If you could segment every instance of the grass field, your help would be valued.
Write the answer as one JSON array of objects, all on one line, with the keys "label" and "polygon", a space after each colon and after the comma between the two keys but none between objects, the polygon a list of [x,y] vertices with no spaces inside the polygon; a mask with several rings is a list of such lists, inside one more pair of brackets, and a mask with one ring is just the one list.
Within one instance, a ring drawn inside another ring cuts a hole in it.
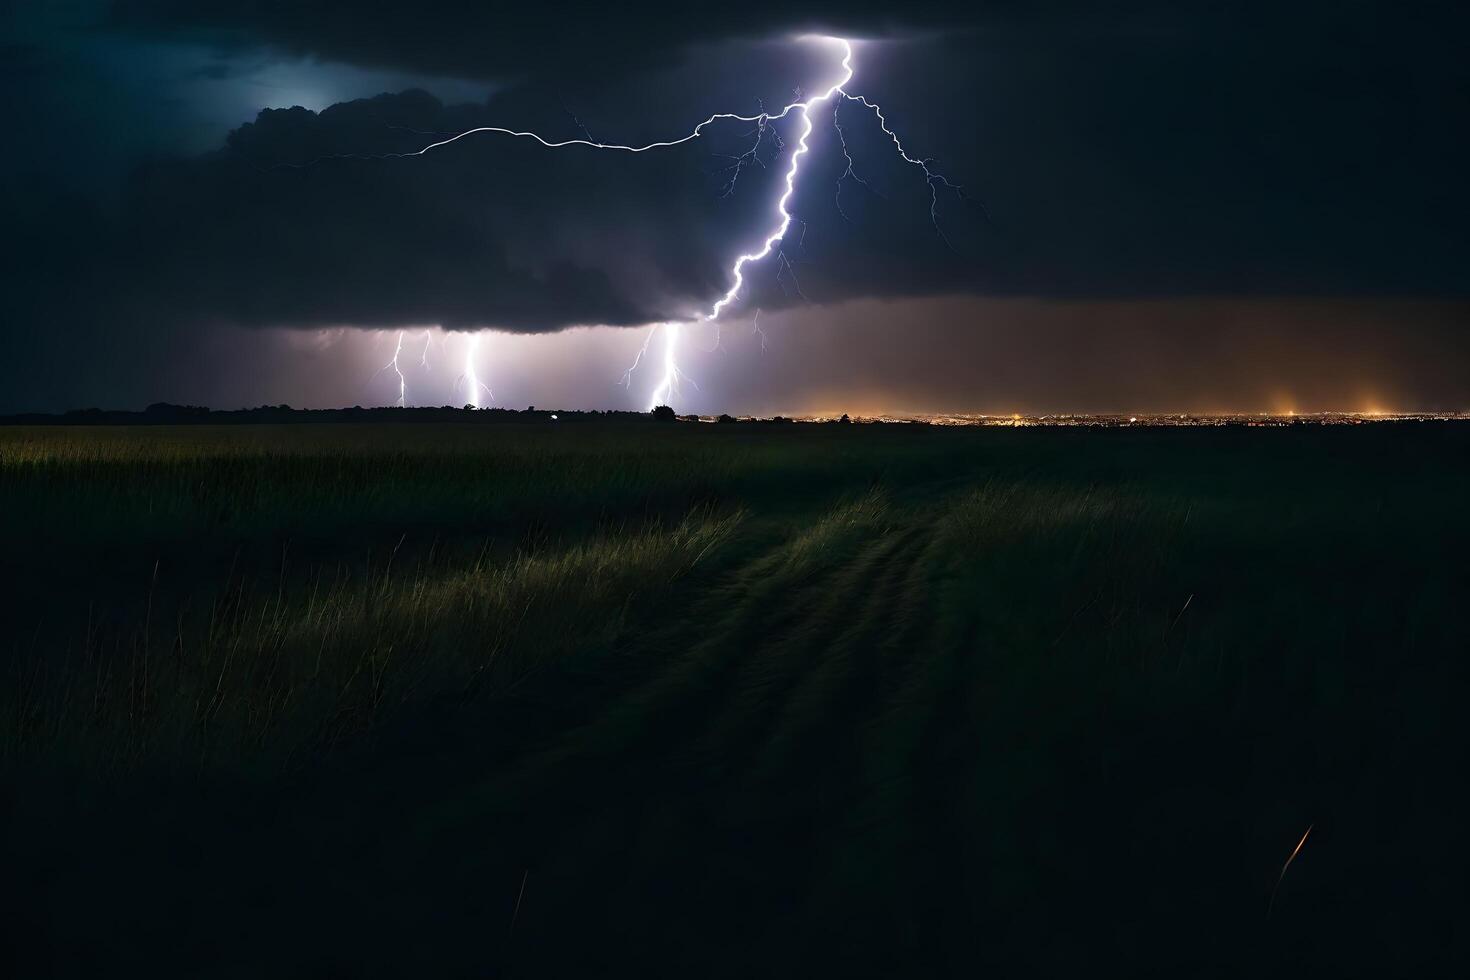
[{"label": "grass field", "polygon": [[578,425],[367,425],[0,429],[4,679],[0,714],[13,975],[422,976],[1076,975],[1435,975],[1470,959],[1465,928],[1466,592],[1470,427],[1434,424],[1258,429],[1002,429],[593,423]]}]

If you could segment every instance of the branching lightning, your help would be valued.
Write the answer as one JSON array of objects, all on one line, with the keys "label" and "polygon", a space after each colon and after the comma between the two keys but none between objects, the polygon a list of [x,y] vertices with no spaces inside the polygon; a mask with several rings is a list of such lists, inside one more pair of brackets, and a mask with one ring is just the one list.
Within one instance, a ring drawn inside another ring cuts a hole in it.
[{"label": "branching lightning", "polygon": [[856,173],[854,167],[854,161],[850,153],[845,134],[838,117],[838,111],[843,103],[839,101],[834,101],[833,106],[832,122],[833,128],[838,138],[846,166],[844,171],[837,179],[834,197],[835,208],[844,220],[851,221],[841,202],[842,189],[844,180],[850,178],[867,188],[872,189],[866,180]]},{"label": "branching lightning", "polygon": [[952,246],[939,224],[938,217],[938,194],[940,186],[952,191],[958,196],[963,197],[963,188],[951,182],[941,174],[931,168],[932,158],[918,158],[910,156],[897,135],[890,127],[880,106],[871,102],[864,96],[856,96],[843,92],[844,97],[849,100],[860,103],[873,111],[883,132],[887,135],[901,158],[922,171],[929,186],[931,194],[930,218],[936,230],[946,245]]},{"label": "branching lightning", "polygon": [[728,158],[735,161],[722,172],[730,175],[722,189],[721,198],[727,198],[733,195],[740,177],[749,165],[758,164],[762,169],[766,169],[766,164],[759,154],[768,132],[773,137],[777,155],[784,149],[784,143],[775,127],[768,125],[768,119],[763,115],[757,119],[757,125],[753,133],[755,140],[744,153]]},{"label": "branching lightning", "polygon": [[793,264],[784,249],[776,251],[779,264],[776,280],[785,291],[789,282],[796,295],[800,297],[803,301],[810,302],[809,297],[803,292]]},{"label": "branching lightning", "polygon": [[625,387],[631,388],[632,376],[639,366],[643,358],[647,353],[653,337],[658,332],[659,324],[651,327],[642,344],[635,356],[633,361],[622,377],[621,382]]},{"label": "branching lightning", "polygon": [[663,375],[660,383],[653,393],[650,408],[669,403],[679,388],[681,376],[677,363],[678,344],[680,333],[680,323],[664,324],[665,344],[664,348]]},{"label": "branching lightning", "polygon": [[[963,197],[962,189],[932,167],[933,159],[912,156],[891,127],[879,104],[845,90],[854,76],[852,42],[842,38],[821,39],[841,47],[840,77],[813,96],[797,92],[795,100],[775,112],[761,111],[755,114],[715,113],[701,121],[682,137],[639,145],[595,141],[576,117],[572,117],[584,137],[551,141],[534,132],[491,126],[478,127],[440,138],[414,151],[379,154],[339,154],[292,166],[305,167],[326,159],[398,159],[422,156],[478,134],[493,134],[532,140],[551,150],[579,146],[599,150],[639,153],[679,146],[699,138],[712,125],[723,121],[755,123],[754,140],[745,152],[733,158],[721,196],[732,195],[739,177],[750,165],[768,166],[759,153],[769,134],[774,141],[778,157],[788,145],[772,123],[794,116],[799,118],[794,148],[790,152],[770,228],[758,247],[735,257],[729,269],[730,285],[702,318],[707,322],[715,321],[739,297],[746,282],[746,266],[776,254],[779,260],[777,280],[789,279],[797,294],[804,296],[789,257],[778,247],[796,220],[789,209],[814,125],[812,110],[829,102],[832,107],[831,119],[847,166],[838,179],[835,200],[837,209],[844,219],[848,217],[841,203],[842,184],[848,179],[870,186],[857,172],[837,113],[844,100],[858,103],[870,111],[902,160],[920,170],[930,190],[930,219],[942,241],[951,245],[937,218],[940,188]],[[661,328],[665,336],[662,378],[654,391],[651,407],[663,404],[678,392],[684,376],[677,364],[681,324],[672,322],[653,326],[621,381],[628,386]],[[476,404],[481,387],[473,372],[474,342],[466,355],[465,380],[473,394],[472,403]],[[760,335],[763,351],[766,340],[757,312],[752,331]],[[398,405],[406,403],[402,372]],[[398,353],[386,368],[398,369]]]},{"label": "branching lightning", "polygon": [[575,125],[586,140],[591,141],[592,139],[591,133],[578,117],[562,102],[562,109]]},{"label": "branching lightning", "polygon": [[808,141],[814,126],[809,112],[813,106],[829,100],[843,88],[853,76],[851,43],[844,39],[833,39],[842,46],[842,77],[821,94],[803,101],[793,102],[772,118],[781,118],[794,112],[800,116],[800,128],[795,148],[791,153],[784,181],[784,189],[776,203],[778,221],[759,249],[738,256],[731,267],[732,283],[725,295],[715,302],[705,319],[714,320],[737,296],[744,283],[744,266],[767,257],[789,229],[793,219],[787,205],[793,196],[802,158],[809,152]]},{"label": "branching lightning", "polygon": [[653,392],[649,405],[649,410],[668,403],[681,389],[682,383],[689,380],[678,367],[678,351],[682,324],[678,322],[655,324],[646,336],[633,361],[622,377],[621,382],[624,386],[631,387],[632,376],[648,353],[655,335],[663,333],[664,341],[661,380]]},{"label": "branching lightning", "polygon": [[479,379],[476,366],[476,360],[480,339],[479,334],[471,334],[468,339],[462,373],[456,383],[456,387],[463,384],[468,404],[476,409],[483,407],[481,400],[482,393],[489,402],[494,400],[493,391]]},{"label": "branching lightning", "polygon": [[764,330],[760,325],[760,317],[761,309],[757,307],[752,322],[752,334],[760,336],[760,350],[763,354],[767,349],[767,337]]},{"label": "branching lightning", "polygon": [[397,335],[396,345],[391,359],[373,374],[374,379],[386,371],[391,370],[396,374],[398,381],[398,395],[395,405],[400,408],[406,407],[406,380],[401,368],[399,361],[403,348],[404,331],[400,330]]}]

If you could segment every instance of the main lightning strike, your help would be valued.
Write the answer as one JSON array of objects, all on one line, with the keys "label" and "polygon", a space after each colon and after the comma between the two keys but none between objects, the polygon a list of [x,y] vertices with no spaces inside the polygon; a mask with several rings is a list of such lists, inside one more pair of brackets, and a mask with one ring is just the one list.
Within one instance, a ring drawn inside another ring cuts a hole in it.
[{"label": "main lightning strike", "polygon": [[[794,195],[802,159],[809,151],[808,141],[814,127],[810,110],[838,96],[859,102],[874,112],[882,130],[890,139],[901,158],[922,171],[931,191],[930,218],[945,245],[951,245],[938,223],[938,187],[943,186],[961,194],[961,188],[930,167],[931,160],[910,156],[877,104],[862,96],[851,95],[844,89],[854,76],[852,45],[847,39],[833,38],[842,48],[842,77],[818,95],[791,103],[766,119],[776,120],[796,112],[801,118],[799,134],[784,177],[784,190],[776,202],[777,222],[758,249],[738,256],[731,267],[731,286],[713,305],[704,320],[716,321],[724,309],[737,298],[744,284],[744,266],[769,257],[789,231],[793,219],[788,205]],[[675,360],[676,333],[671,333],[666,350],[665,376],[655,394],[654,405],[673,391],[680,375]],[[840,204],[841,181],[849,176],[862,183],[867,183],[855,173],[844,133],[837,121],[838,102],[833,102],[833,118],[847,166],[838,183],[838,211],[847,217]],[[783,273],[790,276],[799,295],[803,295],[789,259],[783,252],[779,252]],[[687,138],[668,145],[694,138],[712,121],[729,116],[714,116],[700,124]],[[758,147],[764,128],[764,120],[752,151]],[[766,336],[761,332],[763,350]]]},{"label": "main lightning strike", "polygon": [[851,44],[845,39],[834,39],[844,50],[841,65],[843,76],[823,93],[803,101],[791,103],[772,119],[781,118],[793,112],[799,113],[801,118],[800,130],[796,145],[791,155],[785,177],[783,192],[776,202],[776,209],[779,219],[775,228],[768,235],[759,249],[738,256],[731,269],[733,282],[723,297],[715,302],[705,320],[710,321],[717,319],[723,309],[735,299],[744,283],[744,267],[751,262],[760,260],[770,255],[776,244],[783,239],[793,220],[788,205],[795,192],[795,184],[802,158],[809,151],[808,140],[814,127],[809,110],[817,104],[828,101],[844,87],[853,77]]}]

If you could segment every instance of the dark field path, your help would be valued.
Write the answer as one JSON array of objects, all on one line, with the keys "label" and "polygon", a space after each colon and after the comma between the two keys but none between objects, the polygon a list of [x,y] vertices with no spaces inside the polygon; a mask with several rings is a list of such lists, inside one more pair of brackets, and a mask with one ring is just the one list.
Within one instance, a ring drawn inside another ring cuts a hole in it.
[{"label": "dark field path", "polygon": [[534,432],[312,433],[101,434],[58,446],[4,433],[3,501],[14,540],[66,510],[88,531],[5,561],[18,582],[6,604],[14,682],[6,713],[8,946],[20,975],[439,976],[1459,975],[1467,960],[1464,841],[1467,681],[1463,575],[1470,432],[1424,425],[1334,430],[1001,431],[639,426],[549,435]]}]

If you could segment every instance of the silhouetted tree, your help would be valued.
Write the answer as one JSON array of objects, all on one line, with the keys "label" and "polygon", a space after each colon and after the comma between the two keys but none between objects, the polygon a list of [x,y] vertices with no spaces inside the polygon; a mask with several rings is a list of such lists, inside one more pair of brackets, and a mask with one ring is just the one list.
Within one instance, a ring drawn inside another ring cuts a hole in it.
[{"label": "silhouetted tree", "polygon": [[158,419],[179,419],[193,417],[206,416],[210,413],[208,408],[203,406],[181,405],[161,402],[149,405],[143,412],[147,417]]},{"label": "silhouetted tree", "polygon": [[661,405],[652,409],[651,414],[655,421],[666,422],[673,422],[677,420],[676,413],[672,407],[665,405]]}]

